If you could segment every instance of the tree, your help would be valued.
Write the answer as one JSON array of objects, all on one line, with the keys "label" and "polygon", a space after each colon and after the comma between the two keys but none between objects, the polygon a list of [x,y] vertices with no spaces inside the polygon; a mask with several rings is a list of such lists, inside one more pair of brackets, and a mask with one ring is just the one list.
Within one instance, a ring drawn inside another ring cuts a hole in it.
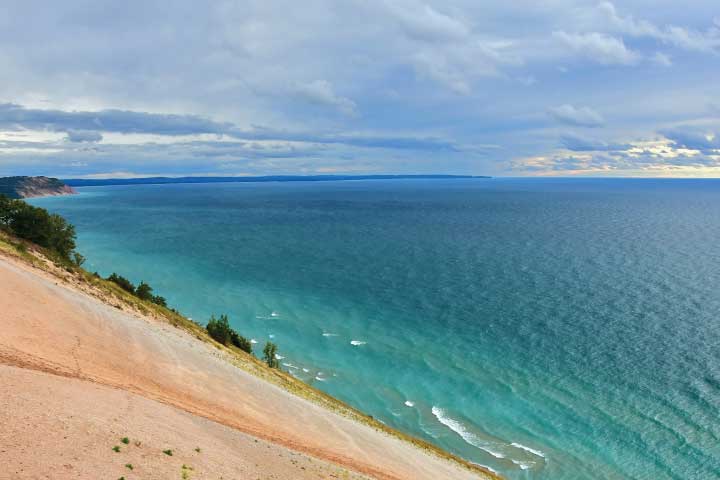
[{"label": "tree", "polygon": [[277,347],[273,342],[268,341],[265,346],[263,350],[263,359],[267,365],[271,368],[279,368],[279,362],[276,357],[277,351]]},{"label": "tree", "polygon": [[212,338],[223,345],[228,345],[231,341],[231,330],[227,315],[221,315],[218,320],[213,314],[206,327],[207,331]]},{"label": "tree", "polygon": [[135,291],[135,295],[142,300],[147,301],[152,301],[153,297],[153,290],[151,286],[143,281],[138,285]]}]

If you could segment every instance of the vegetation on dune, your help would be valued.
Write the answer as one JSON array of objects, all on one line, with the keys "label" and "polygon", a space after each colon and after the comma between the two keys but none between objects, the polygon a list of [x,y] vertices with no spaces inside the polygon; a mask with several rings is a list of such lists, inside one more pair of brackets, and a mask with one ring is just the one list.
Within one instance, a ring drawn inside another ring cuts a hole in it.
[{"label": "vegetation on dune", "polygon": [[211,338],[226,346],[232,345],[252,355],[252,343],[246,338],[239,334],[229,325],[229,321],[227,315],[221,315],[218,319],[213,315],[207,324],[206,329]]},{"label": "vegetation on dune", "polygon": [[144,301],[148,301],[167,308],[167,302],[165,297],[153,295],[153,288],[143,281],[136,287],[131,281],[115,273],[110,274],[106,279],[114,283],[124,290]]},{"label": "vegetation on dune", "polygon": [[266,364],[271,368],[279,368],[279,362],[277,358],[277,345],[269,341],[265,345],[263,352],[263,359]]},{"label": "vegetation on dune", "polygon": [[59,215],[50,213],[44,209],[32,206],[21,200],[14,200],[0,194],[0,228],[18,237],[36,244],[47,249],[66,263],[73,263],[84,260],[83,256],[74,257],[76,245],[76,237],[75,228]]}]

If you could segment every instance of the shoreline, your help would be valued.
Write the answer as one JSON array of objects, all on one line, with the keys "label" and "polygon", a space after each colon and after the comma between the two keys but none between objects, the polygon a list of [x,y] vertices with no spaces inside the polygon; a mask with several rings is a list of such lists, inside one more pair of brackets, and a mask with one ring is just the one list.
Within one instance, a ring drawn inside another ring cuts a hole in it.
[{"label": "shoreline", "polygon": [[[210,341],[203,328],[183,317],[160,307],[148,305],[123,293],[86,272],[68,272],[43,259],[39,252],[23,253],[0,238],[0,265],[10,264],[34,277],[42,277],[45,283],[54,283],[55,296],[67,297],[84,304],[84,308],[103,309],[102,315],[123,316],[121,322],[141,322],[164,342],[179,342],[194,351],[199,349],[205,353],[197,357],[198,364],[206,363],[207,371],[187,373],[197,366],[185,362],[174,366],[186,372],[181,382],[167,382],[148,373],[148,384],[133,382],[117,383],[117,377],[125,367],[115,365],[115,370],[95,372],[86,380],[133,392],[284,447],[378,478],[484,478],[497,479],[501,477],[425,442],[394,430],[283,372],[269,369],[253,357]],[[222,379],[224,385],[253,406],[252,412],[242,411],[216,391],[217,386],[203,384],[200,375],[207,375],[211,370]],[[279,418],[257,418],[266,401],[265,396],[276,398],[279,413],[292,408],[306,421],[299,424],[291,418],[287,419],[289,426],[277,426]],[[328,440],[322,438],[336,434],[347,442],[347,431],[352,431],[353,445],[334,449],[326,446]],[[421,464],[417,468],[434,469],[435,477],[415,477],[414,467],[406,465],[410,457]],[[241,374],[245,383],[263,391],[262,398],[249,398],[247,389],[239,388],[236,378]],[[199,384],[206,390],[189,399],[177,394],[178,390],[198,388]],[[298,433],[307,427],[308,422],[318,424],[314,431],[316,438],[308,439]],[[140,353],[157,361],[163,358],[146,345]],[[363,442],[367,451],[353,447]],[[0,356],[1,363],[8,364],[8,359]],[[96,304],[88,308],[87,302]]]}]

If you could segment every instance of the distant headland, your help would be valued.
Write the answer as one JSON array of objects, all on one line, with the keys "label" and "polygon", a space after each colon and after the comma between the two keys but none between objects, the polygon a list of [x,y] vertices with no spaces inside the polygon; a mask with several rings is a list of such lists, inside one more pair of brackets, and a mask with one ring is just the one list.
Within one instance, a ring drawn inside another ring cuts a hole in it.
[{"label": "distant headland", "polygon": [[32,177],[28,176],[16,176],[0,178],[0,195],[4,195],[10,198],[17,199],[34,197],[68,195],[75,194],[75,190],[57,178],[52,178],[41,176]]},{"label": "distant headland", "polygon": [[247,183],[270,182],[307,182],[330,181],[371,180],[433,179],[457,179],[480,178],[492,178],[487,176],[453,175],[427,174],[429,175],[312,175],[308,176],[294,175],[264,176],[222,177],[157,177],[110,179],[68,179],[62,180],[68,185],[74,187],[95,186],[128,185],[171,184],[214,183]]}]

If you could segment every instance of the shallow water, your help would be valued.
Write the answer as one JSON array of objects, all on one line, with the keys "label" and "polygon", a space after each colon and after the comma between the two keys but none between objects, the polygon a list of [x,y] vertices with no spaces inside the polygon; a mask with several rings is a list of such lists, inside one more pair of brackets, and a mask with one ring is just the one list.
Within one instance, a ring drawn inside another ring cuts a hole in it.
[{"label": "shallow water", "polygon": [[477,179],[471,180],[182,185],[83,188],[79,196],[35,199],[31,202],[65,215],[78,229],[80,250],[89,258],[86,267],[106,275],[114,271],[136,281],[146,280],[184,314],[204,322],[211,314],[227,313],[236,328],[262,345],[270,338],[277,343],[284,369],[385,422],[516,479],[720,479],[720,180]]}]

